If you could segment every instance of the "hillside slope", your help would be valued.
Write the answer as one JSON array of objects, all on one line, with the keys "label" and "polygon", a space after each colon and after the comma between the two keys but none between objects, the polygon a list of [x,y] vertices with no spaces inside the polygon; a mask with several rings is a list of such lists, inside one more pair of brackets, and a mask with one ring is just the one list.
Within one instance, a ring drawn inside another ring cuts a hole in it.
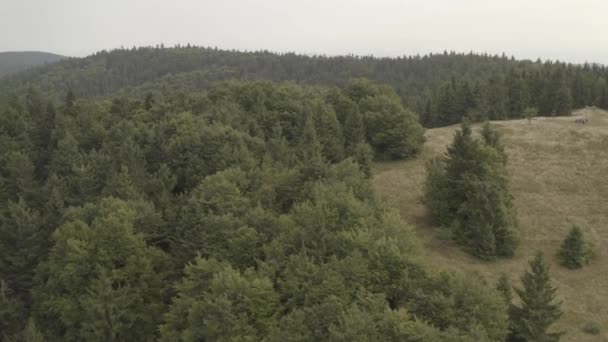
[{"label": "hillside slope", "polygon": [[22,52],[0,52],[0,78],[6,75],[19,72],[29,68],[59,61],[66,58],[63,56],[45,52],[29,51],[24,51]]},{"label": "hillside slope", "polygon": [[[608,181],[605,176],[608,169],[608,112],[593,108],[587,108],[574,112],[576,116],[589,117],[589,125],[574,124],[574,117],[547,118],[539,117],[530,124],[525,120],[493,122],[503,134],[508,156],[512,190],[519,219],[521,244],[514,259],[488,263],[477,260],[464,253],[438,228],[430,226],[425,219],[425,208],[421,202],[425,173],[425,160],[444,152],[458,126],[433,129],[426,131],[427,141],[420,157],[413,161],[382,163],[376,164],[373,182],[380,197],[399,208],[405,218],[416,225],[418,234],[424,243],[428,261],[443,268],[458,271],[479,273],[493,284],[502,272],[508,273],[512,282],[519,287],[519,279],[529,260],[537,250],[542,250],[551,261],[551,273],[563,303],[564,314],[557,327],[568,332],[563,341],[608,341],[608,241]],[[590,266],[574,271],[559,266],[555,254],[573,223],[580,224],[588,238],[595,243],[596,257]],[[603,329],[599,336],[587,335],[580,329],[588,321],[598,321]]]}]

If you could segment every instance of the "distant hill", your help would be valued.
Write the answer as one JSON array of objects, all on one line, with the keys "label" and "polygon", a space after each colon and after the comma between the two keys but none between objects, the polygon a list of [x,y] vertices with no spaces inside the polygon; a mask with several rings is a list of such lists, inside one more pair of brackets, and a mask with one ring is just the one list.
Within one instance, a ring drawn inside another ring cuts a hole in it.
[{"label": "distant hill", "polygon": [[46,52],[26,51],[22,52],[0,52],[0,77],[13,73],[25,70],[29,68],[45,64],[57,62],[67,57]]},{"label": "distant hill", "polygon": [[60,102],[71,88],[76,97],[87,98],[127,95],[143,98],[149,93],[155,94],[171,92],[200,92],[217,82],[230,79],[288,81],[304,84],[327,86],[342,86],[354,78],[366,78],[390,85],[409,108],[419,114],[420,122],[427,127],[440,127],[460,122],[467,115],[474,120],[519,118],[526,107],[536,107],[540,115],[557,115],[569,113],[571,108],[581,108],[589,104],[608,110],[608,67],[591,64],[575,65],[558,62],[519,60],[505,56],[469,53],[465,54],[450,52],[420,56],[407,56],[395,58],[381,58],[370,56],[340,56],[306,55],[260,51],[254,52],[187,46],[174,48],[148,47],[102,51],[84,58],[68,58],[59,62],[26,70],[0,79],[0,94],[22,93],[32,86],[46,96]]}]

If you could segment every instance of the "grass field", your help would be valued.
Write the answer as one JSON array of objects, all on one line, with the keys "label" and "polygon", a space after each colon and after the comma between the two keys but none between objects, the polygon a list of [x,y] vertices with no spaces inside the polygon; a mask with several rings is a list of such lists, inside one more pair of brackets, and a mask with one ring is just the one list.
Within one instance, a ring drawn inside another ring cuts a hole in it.
[{"label": "grass field", "polygon": [[[425,161],[444,152],[458,126],[431,129],[426,132],[427,141],[420,156],[416,160],[377,163],[374,168],[373,184],[379,197],[400,210],[403,217],[417,227],[416,231],[424,246],[423,252],[429,262],[445,270],[477,273],[493,284],[501,273],[505,272],[514,284],[519,286],[519,278],[528,265],[528,260],[538,251],[543,251],[551,264],[551,274],[558,291],[564,313],[556,327],[567,332],[561,341],[608,341],[608,112],[593,108],[577,110],[572,117],[536,118],[530,123],[526,120],[497,121],[492,123],[501,131],[509,161],[508,166],[515,206],[518,214],[520,245],[513,259],[487,263],[473,258],[461,251],[440,228],[430,226],[426,219],[425,207],[421,202],[425,173]],[[594,242],[596,255],[590,266],[574,271],[559,266],[555,253],[574,222],[580,225],[588,238]],[[602,329],[599,335],[589,335],[582,331],[583,324],[597,321]],[[575,117],[585,116],[590,120],[587,125],[575,124]]]}]

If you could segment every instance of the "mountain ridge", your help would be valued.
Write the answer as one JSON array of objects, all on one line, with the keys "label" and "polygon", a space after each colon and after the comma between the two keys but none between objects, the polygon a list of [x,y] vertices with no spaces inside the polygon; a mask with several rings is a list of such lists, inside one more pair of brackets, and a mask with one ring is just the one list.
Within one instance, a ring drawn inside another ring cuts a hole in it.
[{"label": "mountain ridge", "polygon": [[7,51],[3,52],[0,52],[0,78],[1,78],[7,75],[15,74],[33,67],[53,63],[68,58],[68,57],[52,53],[41,51]]}]

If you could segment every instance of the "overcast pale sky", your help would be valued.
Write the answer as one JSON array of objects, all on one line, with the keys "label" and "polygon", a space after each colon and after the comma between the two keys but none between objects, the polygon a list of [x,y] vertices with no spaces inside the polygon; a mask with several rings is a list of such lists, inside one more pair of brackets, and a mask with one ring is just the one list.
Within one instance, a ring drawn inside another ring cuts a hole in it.
[{"label": "overcast pale sky", "polygon": [[504,53],[521,58],[559,59],[574,62],[590,61],[608,64],[608,0],[321,0],[25,0],[0,0],[0,51],[39,50],[74,56],[84,56],[99,50],[124,46],[187,43],[231,49],[290,51],[305,53],[344,54],[372,54],[380,56],[398,56],[447,50]]}]

